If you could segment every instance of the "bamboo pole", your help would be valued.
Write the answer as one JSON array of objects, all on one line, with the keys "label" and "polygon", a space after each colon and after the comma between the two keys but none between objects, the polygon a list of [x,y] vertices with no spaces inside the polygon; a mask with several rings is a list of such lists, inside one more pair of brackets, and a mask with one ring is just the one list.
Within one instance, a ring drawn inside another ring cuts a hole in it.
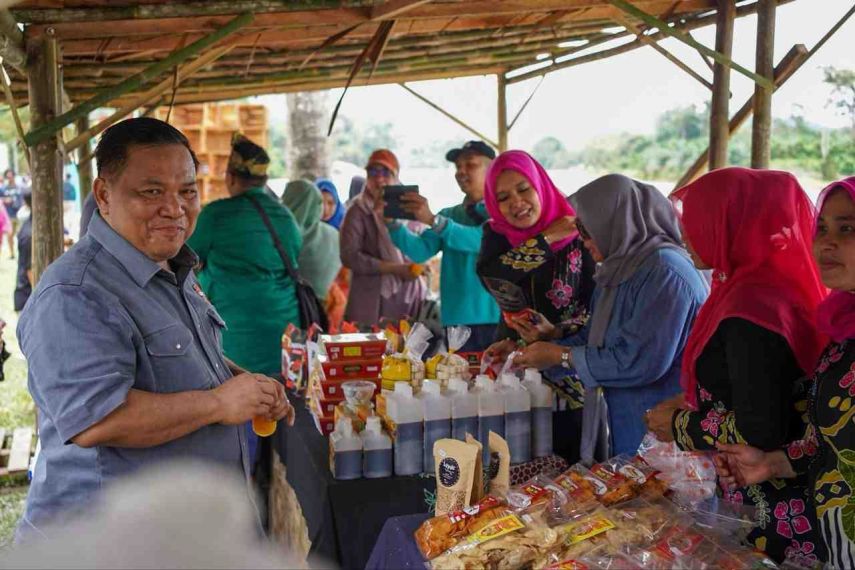
[{"label": "bamboo pole", "polygon": [[[775,68],[774,75],[775,84],[779,88],[809,59],[813,52],[809,52],[804,45],[799,44],[793,47]],[[684,186],[700,176],[709,163],[709,151],[705,150],[675,185],[675,190]],[[735,133],[751,115],[753,111],[754,95],[752,95],[730,120],[728,125],[729,135]]]},{"label": "bamboo pole", "polygon": [[496,147],[497,143],[491,139],[451,113],[422,95],[403,83],[399,83],[400,86],[414,96],[429,106],[442,114],[460,126],[472,133],[476,136]]},{"label": "bamboo pole", "polygon": [[730,57],[707,47],[681,31],[675,30],[659,19],[638,8],[626,0],[608,0],[611,4],[643,22],[649,26],[658,28],[661,32],[690,46],[713,59],[720,64],[728,66],[759,84],[770,90],[774,90],[774,83],[765,77],[759,75],[732,61]]},{"label": "bamboo pole", "polygon": [[[79,132],[77,136],[65,145],[66,152],[70,152],[86,144],[89,140],[134,111],[156,99],[174,87],[174,77],[170,77],[146,91],[140,94],[127,103],[118,108],[113,114],[101,121],[96,125],[83,132]],[[177,72],[180,79],[186,78],[231,50],[232,46],[227,45],[213,48],[193,61],[180,67]]]},{"label": "bamboo pole", "polygon": [[[644,46],[642,42],[636,40],[630,43],[556,63],[546,68],[516,74],[507,80],[509,85],[527,80],[531,78],[576,66],[582,64],[600,60],[634,50]],[[686,32],[708,26],[715,23],[717,18],[717,14],[712,14],[688,20],[683,24],[675,23],[674,29]],[[744,5],[737,8],[737,18],[756,13],[758,5],[754,4]],[[653,41],[663,40],[666,36],[662,31],[647,35]],[[581,49],[587,49],[593,46],[593,41],[591,44],[572,50],[565,54],[559,54],[555,59],[560,58],[565,55],[569,55]],[[622,37],[622,33],[609,36],[612,40]],[[795,1],[796,0],[780,0],[779,5]],[[517,70],[512,70],[508,73],[513,73]]]},{"label": "bamboo pole", "polygon": [[[77,150],[78,159],[77,164],[81,201],[85,200],[92,190],[94,180],[93,171],[91,160],[84,160],[91,154],[90,142],[88,138]],[[88,131],[90,127],[90,123],[88,115],[78,119],[75,123],[77,134],[79,135]]]},{"label": "bamboo pole", "polygon": [[631,32],[643,43],[647,44],[661,55],[674,64],[704,86],[711,90],[713,89],[713,85],[703,77],[681,60],[656,42],[647,37],[629,18],[624,15],[620,15],[615,18],[617,22]]},{"label": "bamboo pole", "polygon": [[[755,89],[751,149],[751,167],[757,169],[764,169],[769,168],[771,157],[772,101],[772,90],[761,89],[758,85]],[[774,72],[774,46],[776,15],[776,0],[758,0],[760,5],[758,12],[756,57],[756,72],[770,79]]]},{"label": "bamboo pole", "polygon": [[524,102],[518,111],[508,125],[508,131],[511,131],[516,123],[527,107],[545,80],[545,76],[541,76],[540,80],[535,86],[528,97]]},{"label": "bamboo pole", "polygon": [[[61,255],[63,246],[62,175],[62,159],[58,144],[57,130],[53,134],[31,148],[32,184],[33,253],[32,264],[34,281],[37,282],[50,263]],[[42,39],[28,43],[28,70],[31,125],[37,128],[49,123],[58,112],[59,88],[58,49],[56,37],[47,33]]]},{"label": "bamboo pole", "polygon": [[505,152],[508,148],[508,131],[509,133],[507,118],[507,88],[505,76],[501,73],[496,75],[497,81],[497,117],[498,139],[498,147],[499,152]]},{"label": "bamboo pole", "polygon": [[[726,166],[728,158],[728,145],[730,133],[728,129],[729,117],[730,79],[731,69],[723,61],[715,60],[713,90],[711,101],[710,122],[709,166],[711,170]],[[735,12],[734,0],[718,0],[716,36],[716,51],[729,59],[732,52]]]},{"label": "bamboo pole", "polygon": [[23,48],[23,36],[21,32],[18,28],[15,20],[8,11],[8,9],[0,9],[0,55],[2,59],[22,74],[26,74],[26,62],[27,58],[25,50]]},{"label": "bamboo pole", "polygon": [[117,85],[76,106],[76,107],[31,131],[27,136],[27,145],[32,146],[44,140],[82,116],[100,107],[122,95],[133,92],[149,81],[230,35],[242,27],[251,22],[253,17],[251,13],[246,13],[231,20],[227,25],[181,49],[177,50],[161,61],[145,70],[121,82]]}]

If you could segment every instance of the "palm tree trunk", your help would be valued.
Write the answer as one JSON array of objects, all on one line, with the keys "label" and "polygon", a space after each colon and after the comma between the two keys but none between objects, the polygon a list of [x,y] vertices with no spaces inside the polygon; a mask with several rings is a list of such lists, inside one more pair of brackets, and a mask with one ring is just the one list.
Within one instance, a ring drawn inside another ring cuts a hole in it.
[{"label": "palm tree trunk", "polygon": [[328,98],[326,90],[313,92],[294,93],[286,95],[289,114],[288,161],[288,178],[293,179],[304,178],[312,180],[318,177],[328,177],[330,169],[329,146],[325,131],[329,117]]}]

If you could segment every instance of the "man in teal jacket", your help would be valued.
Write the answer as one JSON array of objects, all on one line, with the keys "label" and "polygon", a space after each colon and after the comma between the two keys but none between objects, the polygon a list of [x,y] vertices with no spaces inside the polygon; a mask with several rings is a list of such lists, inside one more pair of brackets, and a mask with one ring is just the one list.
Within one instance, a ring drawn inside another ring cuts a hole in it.
[{"label": "man in teal jacket", "polygon": [[420,236],[415,234],[399,223],[393,222],[388,225],[393,244],[415,263],[423,263],[442,251],[440,289],[442,326],[466,325],[472,329],[472,335],[461,351],[484,351],[494,340],[495,330],[499,320],[499,309],[492,297],[483,287],[476,273],[476,263],[481,245],[482,225],[488,219],[483,201],[486,172],[496,152],[483,141],[468,141],[462,148],[449,150],[445,158],[456,165],[456,179],[465,196],[461,204],[433,214],[426,199],[418,194],[406,194],[402,199],[403,209],[413,215],[415,219],[429,226]]}]

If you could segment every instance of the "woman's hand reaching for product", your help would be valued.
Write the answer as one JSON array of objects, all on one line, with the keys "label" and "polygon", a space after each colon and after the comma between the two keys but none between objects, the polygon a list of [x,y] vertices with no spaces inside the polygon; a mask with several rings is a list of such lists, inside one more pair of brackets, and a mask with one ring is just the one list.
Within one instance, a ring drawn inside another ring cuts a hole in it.
[{"label": "woman's hand reaching for product", "polygon": [[564,240],[576,231],[576,227],[575,218],[570,216],[565,216],[556,220],[543,231],[543,235],[547,242],[548,243],[554,243]]},{"label": "woman's hand reaching for product", "polygon": [[528,310],[525,314],[509,319],[508,326],[515,330],[526,343],[530,344],[539,341],[543,341],[556,340],[560,334],[560,329],[554,326],[544,315],[532,310]]},{"label": "woman's hand reaching for product", "polygon": [[503,339],[505,340],[498,341],[492,344],[485,352],[485,356],[488,356],[494,363],[503,364],[510,353],[517,349],[517,345],[515,341],[508,339]]},{"label": "woman's hand reaching for product", "polygon": [[780,450],[765,452],[760,449],[744,444],[719,444],[715,445],[720,452],[714,459],[715,466],[721,483],[726,489],[733,489],[763,482],[775,477],[792,478],[796,475],[785,453]]},{"label": "woman's hand reaching for product", "polygon": [[514,358],[514,364],[519,367],[526,368],[534,368],[540,370],[547,369],[561,364],[563,355],[565,348],[557,344],[546,342],[536,342],[520,350],[520,354]]},{"label": "woman's hand reaching for product", "polygon": [[647,411],[644,417],[646,425],[649,431],[655,434],[658,439],[663,442],[670,442],[674,441],[672,429],[674,412],[682,408],[680,406],[682,400],[678,398],[674,398],[662,402],[652,409]]}]

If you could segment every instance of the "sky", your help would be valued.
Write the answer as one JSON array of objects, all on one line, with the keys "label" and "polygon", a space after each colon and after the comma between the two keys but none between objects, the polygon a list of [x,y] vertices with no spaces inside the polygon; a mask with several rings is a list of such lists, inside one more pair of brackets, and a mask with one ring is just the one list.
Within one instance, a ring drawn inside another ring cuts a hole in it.
[{"label": "sky", "polygon": [[[666,110],[691,104],[702,105],[711,98],[709,90],[650,48],[645,47],[619,56],[555,72],[548,75],[509,136],[509,147],[528,149],[545,136],[555,136],[570,150],[580,149],[596,138],[624,132],[652,133],[657,115]],[[395,85],[350,88],[340,112],[362,126],[374,123],[393,122],[401,156],[408,150],[435,140],[468,139],[474,136]],[[851,39],[855,33],[855,18],[851,18],[836,35],[775,94],[772,111],[776,117],[786,118],[798,114],[812,123],[828,127],[840,127],[849,123],[827,104],[831,89],[822,81],[822,67],[830,66],[855,68],[855,53]],[[496,137],[496,81],[494,76],[477,77],[409,83],[411,87],[439,104],[488,136]],[[779,61],[794,44],[803,43],[810,50],[822,36],[852,5],[852,0],[798,0],[779,7],[775,44],[775,62]],[[753,70],[756,35],[756,16],[747,16],[736,21],[733,60]],[[712,74],[695,51],[676,40],[668,39],[660,43],[711,81]],[[734,71],[731,76],[731,113],[741,106],[754,89],[752,81]],[[537,83],[537,78],[509,86],[508,97],[509,118],[513,117]],[[271,108],[271,120],[286,120],[284,95],[259,98]],[[710,47],[714,47],[714,26],[694,31],[695,38]],[[340,96],[341,90],[332,90],[329,96],[330,110]]]}]

